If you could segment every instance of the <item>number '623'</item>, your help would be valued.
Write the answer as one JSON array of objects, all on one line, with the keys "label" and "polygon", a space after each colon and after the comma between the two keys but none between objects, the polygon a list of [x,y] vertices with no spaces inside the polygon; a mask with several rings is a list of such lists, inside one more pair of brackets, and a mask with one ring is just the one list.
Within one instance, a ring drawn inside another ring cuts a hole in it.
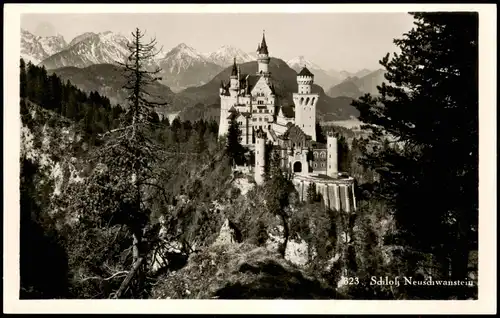
[{"label": "number '623'", "polygon": [[347,277],[343,278],[345,284],[351,285],[355,285],[359,284],[359,278],[357,277]]}]

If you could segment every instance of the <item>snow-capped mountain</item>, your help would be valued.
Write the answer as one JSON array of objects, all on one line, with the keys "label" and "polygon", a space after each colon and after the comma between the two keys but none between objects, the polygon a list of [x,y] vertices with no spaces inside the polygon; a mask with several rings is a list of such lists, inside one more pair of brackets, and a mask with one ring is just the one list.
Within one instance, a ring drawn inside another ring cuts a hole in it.
[{"label": "snow-capped mountain", "polygon": [[61,51],[65,49],[68,45],[65,40],[61,35],[45,37],[36,36],[28,31],[21,28],[21,56],[26,62],[29,61],[34,64],[38,64],[39,63],[46,58]]},{"label": "snow-capped mountain", "polygon": [[96,33],[92,32],[86,32],[82,34],[77,36],[71,40],[68,46],[71,46],[77,44],[77,43],[82,41],[90,37],[95,36],[96,36]]},{"label": "snow-capped mountain", "polygon": [[77,41],[73,40],[74,44],[66,49],[51,56],[43,60],[40,64],[45,66],[48,69],[54,69],[67,66],[72,66],[81,68],[96,64],[114,64],[118,62],[124,62],[129,54],[127,47],[128,39],[122,35],[114,33],[110,31],[106,31],[98,34],[85,34]]},{"label": "snow-capped mountain", "polygon": [[244,63],[256,60],[254,57],[240,49],[228,45],[224,45],[214,52],[204,54],[209,60],[215,64],[219,65],[223,67],[226,67],[232,64],[235,57],[237,62],[238,63]]},{"label": "snow-capped mountain", "polygon": [[224,68],[209,60],[206,56],[190,46],[186,45],[185,43],[181,43],[166,53],[164,57],[157,60],[158,65],[162,70],[161,74],[163,78],[162,83],[168,86],[174,91],[178,91],[187,87],[202,85],[209,81]]},{"label": "snow-capped mountain", "polygon": [[287,61],[287,63],[292,69],[299,70],[303,68],[305,66],[310,70],[322,70],[322,68],[316,64],[308,60],[303,56],[299,56],[294,58]]},{"label": "snow-capped mountain", "polygon": [[173,74],[178,74],[190,67],[199,63],[204,64],[209,63],[205,55],[199,52],[190,46],[186,45],[185,43],[181,43],[172,49],[162,58],[158,60],[161,68]]}]

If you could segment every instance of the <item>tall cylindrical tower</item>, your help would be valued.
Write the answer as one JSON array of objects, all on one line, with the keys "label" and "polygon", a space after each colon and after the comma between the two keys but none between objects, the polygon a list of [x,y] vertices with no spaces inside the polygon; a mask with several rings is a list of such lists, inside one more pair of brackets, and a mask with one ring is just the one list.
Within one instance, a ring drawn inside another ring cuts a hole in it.
[{"label": "tall cylindrical tower", "polygon": [[293,99],[295,106],[295,124],[315,141],[316,141],[316,108],[319,98],[319,93],[312,93],[312,87],[314,80],[314,76],[305,66],[297,75],[298,92],[293,94]]},{"label": "tall cylindrical tower", "polygon": [[333,134],[328,134],[327,139],[327,175],[330,177],[334,178],[338,178],[338,159],[337,142],[337,138],[332,135]]},{"label": "tall cylindrical tower", "polygon": [[265,163],[265,149],[266,137],[265,133],[261,130],[256,132],[255,155],[255,161],[254,178],[257,184],[260,185],[264,183]]}]

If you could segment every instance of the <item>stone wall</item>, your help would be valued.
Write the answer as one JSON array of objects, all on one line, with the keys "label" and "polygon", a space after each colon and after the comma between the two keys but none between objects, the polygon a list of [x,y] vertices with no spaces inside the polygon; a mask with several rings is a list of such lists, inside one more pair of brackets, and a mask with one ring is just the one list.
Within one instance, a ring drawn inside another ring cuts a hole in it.
[{"label": "stone wall", "polygon": [[326,179],[311,177],[306,177],[296,176],[293,180],[295,187],[299,194],[299,198],[303,201],[307,200],[307,189],[311,183],[316,183],[316,193],[321,194],[324,204],[328,207],[336,211],[353,212],[356,210],[356,201],[354,193],[354,178],[336,179]]}]

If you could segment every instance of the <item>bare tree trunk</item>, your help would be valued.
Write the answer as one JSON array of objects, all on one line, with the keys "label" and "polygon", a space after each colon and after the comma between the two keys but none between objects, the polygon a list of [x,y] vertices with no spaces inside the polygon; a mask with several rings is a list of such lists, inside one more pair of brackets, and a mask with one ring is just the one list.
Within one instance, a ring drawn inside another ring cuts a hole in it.
[{"label": "bare tree trunk", "polygon": [[137,271],[141,266],[144,259],[145,258],[139,258],[134,264],[132,269],[122,283],[115,295],[115,298],[120,298],[124,292],[125,292],[131,281],[133,277]]}]

